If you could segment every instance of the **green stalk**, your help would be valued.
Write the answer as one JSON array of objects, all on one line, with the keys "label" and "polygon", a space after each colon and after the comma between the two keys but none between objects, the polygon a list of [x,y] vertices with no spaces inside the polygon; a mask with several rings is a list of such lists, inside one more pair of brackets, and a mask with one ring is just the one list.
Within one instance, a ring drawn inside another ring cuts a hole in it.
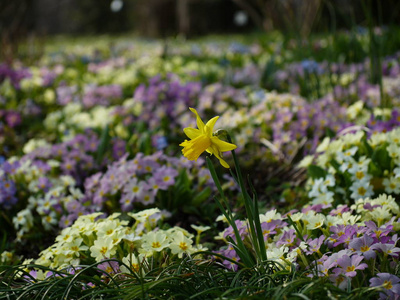
[{"label": "green stalk", "polygon": [[222,212],[226,218],[230,226],[233,228],[236,240],[236,244],[232,239],[228,240],[232,245],[242,261],[248,267],[254,267],[254,262],[251,255],[245,246],[242,240],[239,232],[234,220],[232,213],[226,200],[225,196],[214,167],[209,157],[206,157],[206,162],[209,169],[212,177],[221,196],[225,204],[226,208],[224,207],[219,199],[216,199],[216,202],[219,208]]},{"label": "green stalk", "polygon": [[[246,212],[248,219],[250,228],[250,232],[251,236],[257,255],[257,259],[263,261],[267,261],[264,238],[263,239],[262,233],[258,211],[258,206],[256,199],[253,201],[247,192],[242,175],[238,161],[237,157],[234,150],[231,150],[234,161],[237,178],[244,200]],[[231,137],[227,133],[227,139],[229,143],[232,143]]]},{"label": "green stalk", "polygon": [[379,85],[379,88],[381,100],[381,104],[382,108],[386,106],[383,90],[382,72],[381,59],[380,55],[381,53],[380,45],[377,45],[377,41],[375,35],[373,31],[373,22],[371,12],[372,8],[372,4],[371,0],[368,0],[368,8],[363,0],[361,1],[364,12],[366,15],[368,24],[369,34],[369,53],[371,72],[371,79],[372,83]]}]

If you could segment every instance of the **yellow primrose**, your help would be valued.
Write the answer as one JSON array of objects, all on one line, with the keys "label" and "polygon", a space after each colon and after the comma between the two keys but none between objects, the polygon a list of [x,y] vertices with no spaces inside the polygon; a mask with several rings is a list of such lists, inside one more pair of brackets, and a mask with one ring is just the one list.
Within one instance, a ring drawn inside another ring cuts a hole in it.
[{"label": "yellow primrose", "polygon": [[196,120],[198,129],[188,127],[184,129],[185,134],[192,140],[186,140],[179,145],[184,147],[182,150],[183,155],[190,160],[197,160],[201,153],[205,151],[216,156],[219,160],[222,166],[229,169],[229,165],[222,158],[221,153],[224,152],[233,150],[237,148],[237,146],[233,144],[220,140],[218,137],[213,135],[213,129],[215,124],[219,117],[219,116],[214,117],[205,124],[204,124],[196,110],[192,108],[189,109],[196,115]]}]

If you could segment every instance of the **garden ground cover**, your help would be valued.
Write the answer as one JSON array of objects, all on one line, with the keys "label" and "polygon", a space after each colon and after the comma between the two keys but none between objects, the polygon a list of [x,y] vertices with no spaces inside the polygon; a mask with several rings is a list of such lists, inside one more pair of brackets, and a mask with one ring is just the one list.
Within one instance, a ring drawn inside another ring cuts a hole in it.
[{"label": "garden ground cover", "polygon": [[[292,297],[315,298],[325,297],[397,299],[400,294],[398,231],[400,179],[399,53],[381,53],[381,82],[371,82],[371,62],[367,56],[368,40],[364,33],[344,32],[335,37],[313,37],[299,49],[296,42],[278,34],[243,38],[208,39],[184,43],[174,40],[165,42],[127,39],[102,40],[89,44],[68,41],[53,42],[45,48],[45,54],[33,64],[24,58],[11,64],[0,64],[0,207],[1,249],[0,297],[5,299],[35,297],[46,299],[149,298],[273,298]],[[378,31],[383,45],[397,28]],[[396,39],[384,49],[396,49]]]}]

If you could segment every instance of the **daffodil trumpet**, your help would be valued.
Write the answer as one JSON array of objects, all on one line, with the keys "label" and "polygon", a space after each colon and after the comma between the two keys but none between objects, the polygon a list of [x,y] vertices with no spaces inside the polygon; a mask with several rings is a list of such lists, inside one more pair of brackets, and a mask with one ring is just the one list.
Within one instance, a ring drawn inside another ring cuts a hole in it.
[{"label": "daffodil trumpet", "polygon": [[189,108],[196,116],[196,121],[198,129],[189,127],[184,128],[184,132],[191,140],[186,140],[179,145],[183,147],[182,151],[183,155],[190,160],[197,160],[200,155],[205,151],[216,156],[219,160],[222,166],[226,168],[230,168],[228,164],[222,157],[222,152],[232,151],[238,147],[234,144],[223,141],[218,138],[219,133],[215,134],[213,132],[215,124],[219,117],[219,116],[214,117],[205,124],[203,122],[200,117],[198,113],[194,108]]}]

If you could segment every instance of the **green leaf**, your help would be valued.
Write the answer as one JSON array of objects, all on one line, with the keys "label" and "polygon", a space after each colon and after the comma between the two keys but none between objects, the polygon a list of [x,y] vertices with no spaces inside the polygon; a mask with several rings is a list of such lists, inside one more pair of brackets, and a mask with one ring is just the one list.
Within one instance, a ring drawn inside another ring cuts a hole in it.
[{"label": "green leaf", "polygon": [[332,159],[330,162],[330,163],[332,166],[336,171],[340,172],[340,164],[336,161],[338,160]]},{"label": "green leaf", "polygon": [[211,188],[209,187],[204,188],[201,192],[196,194],[192,199],[192,205],[194,206],[198,206],[201,204],[210,197],[211,193]]},{"label": "green leaf", "polygon": [[371,157],[373,154],[373,148],[370,146],[365,138],[363,138],[362,141],[362,145],[361,145],[365,151],[368,157]]},{"label": "green leaf", "polygon": [[184,169],[182,170],[181,170],[176,179],[176,181],[175,186],[179,187],[190,188],[190,181],[188,177],[187,173],[185,169]]},{"label": "green leaf", "polygon": [[318,166],[314,165],[309,165],[307,171],[308,171],[308,175],[312,178],[315,179],[319,178],[324,177],[327,175],[327,172],[322,168]]},{"label": "green leaf", "polygon": [[386,145],[384,145],[377,148],[372,155],[372,160],[382,171],[385,170],[390,169],[390,165],[391,159],[386,149]]},{"label": "green leaf", "polygon": [[182,205],[185,203],[187,203],[188,199],[191,199],[191,196],[190,181],[187,175],[186,170],[182,170],[176,179],[176,182],[173,189],[173,208],[179,208],[178,206]]},{"label": "green leaf", "polygon": [[372,161],[369,164],[368,169],[368,173],[374,176],[375,177],[380,177],[382,175],[382,171],[377,164]]},{"label": "green leaf", "polygon": [[106,125],[103,130],[101,134],[100,142],[97,153],[96,158],[96,163],[99,164],[100,164],[104,156],[105,152],[108,147],[110,140],[109,129],[108,125]]}]

